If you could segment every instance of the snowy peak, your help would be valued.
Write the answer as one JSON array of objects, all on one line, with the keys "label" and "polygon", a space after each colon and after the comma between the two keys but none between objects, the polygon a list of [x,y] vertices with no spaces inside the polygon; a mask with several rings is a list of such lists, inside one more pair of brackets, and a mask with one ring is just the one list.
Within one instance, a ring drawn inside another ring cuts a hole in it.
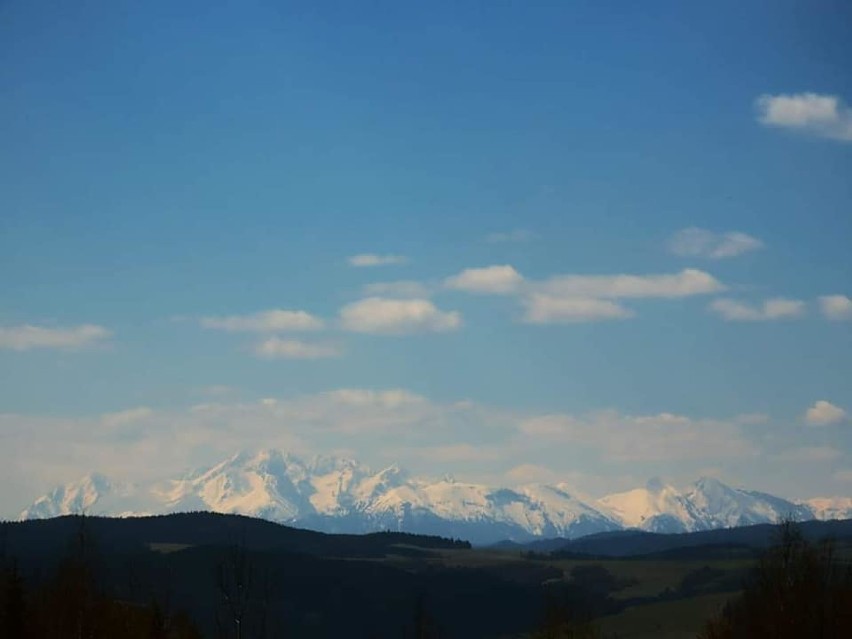
[{"label": "snowy peak", "polygon": [[143,491],[131,484],[113,481],[99,473],[91,473],[75,481],[58,487],[46,495],[41,497],[20,514],[20,519],[39,519],[71,514],[106,515],[118,515],[123,516],[149,513],[148,502]]},{"label": "snowy peak", "polygon": [[598,503],[602,510],[608,511],[626,527],[633,527],[654,532],[686,532],[763,523],[773,523],[785,518],[806,519],[814,518],[813,512],[807,507],[767,494],[733,488],[714,478],[702,477],[683,492],[657,479],[651,480],[646,487],[604,497]]},{"label": "snowy peak", "polygon": [[98,500],[111,489],[110,481],[104,476],[98,473],[91,473],[74,482],[58,487],[48,494],[38,499],[21,515],[22,519],[53,517],[59,515],[71,513],[87,513]]},{"label": "snowy peak", "polygon": [[462,482],[449,477],[438,479],[411,477],[395,464],[376,472],[352,459],[337,457],[317,457],[307,461],[275,449],[254,452],[240,452],[211,467],[146,486],[123,484],[94,473],[51,491],[21,513],[21,519],[42,518],[83,512],[98,515],[146,514],[198,510],[244,514],[330,532],[365,532],[388,529],[463,537],[482,543],[504,539],[526,540],[538,537],[572,537],[627,528],[670,533],[773,522],[792,516],[797,519],[852,517],[852,498],[821,498],[800,505],[768,494],[731,487],[715,479],[703,477],[682,491],[656,477],[643,487],[587,501],[566,484],[533,484],[512,488]]},{"label": "snowy peak", "polygon": [[822,497],[808,500],[799,506],[808,508],[814,515],[818,519],[823,520],[852,518],[852,497]]},{"label": "snowy peak", "polygon": [[731,527],[778,521],[787,517],[798,519],[808,519],[814,517],[810,511],[789,501],[763,493],[733,488],[715,479],[709,478],[700,478],[686,495],[689,500],[701,514],[703,528]]},{"label": "snowy peak", "polygon": [[182,480],[169,481],[156,492],[169,512],[202,509],[218,512],[247,514],[280,521],[290,521],[298,516],[303,499],[293,480],[306,475],[302,464],[276,450],[266,450],[253,455],[242,452],[208,469],[193,474]]},{"label": "snowy peak", "polygon": [[698,525],[695,509],[688,499],[675,488],[662,482],[658,477],[649,481],[646,487],[611,495],[598,500],[598,504],[604,511],[609,513],[625,527],[638,528],[653,532],[684,532],[697,529]]},{"label": "snowy peak", "polygon": [[200,510],[247,514],[282,522],[328,530],[358,532],[388,528],[441,533],[451,529],[455,535],[494,541],[507,537],[525,539],[537,536],[574,536],[620,528],[620,522],[577,498],[567,485],[552,486],[532,484],[514,490],[458,481],[450,477],[437,480],[411,477],[395,464],[376,472],[349,458],[317,457],[307,462],[276,450],[264,450],[256,453],[240,452],[211,467],[197,470],[178,479],[163,481],[129,495],[104,477],[69,484],[42,498],[21,514],[23,518],[48,517],[93,508],[99,514],[129,512],[121,503],[123,497],[133,497],[134,504],[144,495],[149,512]]}]

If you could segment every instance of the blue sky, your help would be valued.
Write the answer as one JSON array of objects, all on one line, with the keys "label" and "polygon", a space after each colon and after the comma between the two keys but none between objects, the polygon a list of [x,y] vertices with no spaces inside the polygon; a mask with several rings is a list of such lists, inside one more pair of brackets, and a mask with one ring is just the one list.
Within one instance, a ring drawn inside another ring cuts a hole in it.
[{"label": "blue sky", "polygon": [[[0,394],[2,453],[0,512],[13,512],[39,490],[95,469],[126,471],[128,455],[161,472],[215,461],[230,447],[292,446],[312,453],[344,451],[378,465],[395,458],[418,469],[494,481],[562,477],[591,492],[617,489],[656,474],[683,481],[699,472],[796,497],[852,493],[852,250],[852,10],[845,2],[747,2],[743,3],[483,3],[200,3],[3,3],[0,7]],[[353,401],[386,430],[344,426],[339,408]],[[617,452],[631,440],[654,443],[661,454],[634,458]],[[325,427],[303,434],[304,407],[317,405]],[[264,397],[293,409],[258,416]],[[350,257],[390,256],[383,265],[354,266]],[[578,421],[570,427],[539,428],[543,416]],[[192,407],[219,405],[215,419]],[[445,425],[426,438],[430,418]]]}]

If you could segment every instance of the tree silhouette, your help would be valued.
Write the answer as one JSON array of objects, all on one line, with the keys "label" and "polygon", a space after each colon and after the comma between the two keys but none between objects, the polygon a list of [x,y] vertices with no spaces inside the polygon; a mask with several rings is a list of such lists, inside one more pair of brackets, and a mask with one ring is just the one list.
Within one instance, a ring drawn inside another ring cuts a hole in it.
[{"label": "tree silhouette", "polygon": [[17,562],[13,560],[10,566],[4,569],[1,585],[3,606],[0,615],[0,635],[7,637],[26,637],[26,606],[23,580],[18,570]]},{"label": "tree silhouette", "polygon": [[269,614],[272,586],[271,576],[267,570],[258,569],[257,562],[249,551],[244,539],[240,543],[231,545],[216,566],[215,579],[216,600],[215,605],[215,619],[217,635],[220,639],[267,639],[272,632]]},{"label": "tree silhouette", "polygon": [[93,538],[83,517],[56,572],[39,587],[28,589],[14,559],[7,560],[0,547],[0,637],[14,639],[162,639],[201,639],[201,635],[185,614],[170,615],[154,600],[148,605],[113,599],[106,595],[98,585],[98,561]]},{"label": "tree silhouette", "polygon": [[718,617],[709,622],[700,636],[701,639],[760,639],[765,638],[782,639],[791,638],[827,639],[837,637],[852,636],[852,566],[839,561],[832,542],[811,543],[805,539],[794,522],[786,521],[780,525],[777,543],[762,556],[746,583],[742,595],[727,605]]}]

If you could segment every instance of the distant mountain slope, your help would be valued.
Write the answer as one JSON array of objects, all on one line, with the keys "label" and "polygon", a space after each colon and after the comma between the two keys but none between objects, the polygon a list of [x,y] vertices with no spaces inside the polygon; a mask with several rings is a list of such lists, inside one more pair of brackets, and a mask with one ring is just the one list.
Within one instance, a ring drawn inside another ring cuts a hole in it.
[{"label": "distant mountain slope", "polygon": [[[537,623],[545,594],[542,583],[559,572],[547,566],[529,566],[529,579],[509,579],[485,570],[420,561],[434,548],[456,548],[466,546],[453,541],[395,533],[339,536],[295,529],[258,519],[210,513],[185,513],[154,517],[113,519],[68,517],[0,523],[3,559],[13,562],[28,588],[50,587],[59,566],[71,558],[83,561],[96,580],[97,590],[118,601],[145,606],[157,601],[163,608],[190,614],[206,637],[223,636],[218,614],[227,607],[222,592],[236,593],[236,581],[220,580],[220,575],[241,575],[245,589],[246,636],[289,637],[379,637],[414,636],[412,628],[423,605],[446,632],[441,636],[487,639],[506,633],[516,637]],[[151,543],[175,546],[167,552],[147,546]]]},{"label": "distant mountain slope", "polygon": [[733,488],[715,479],[701,478],[683,492],[658,480],[651,480],[646,487],[607,496],[596,502],[602,510],[611,512],[626,527],[652,532],[669,533],[688,532],[775,522],[788,517],[798,520],[815,519],[815,514],[808,505],[797,504],[781,498],[763,493]]},{"label": "distant mountain slope", "polygon": [[256,551],[274,550],[340,558],[375,557],[404,552],[401,547],[431,549],[470,548],[467,542],[438,537],[395,532],[385,532],[362,535],[334,535],[286,526],[262,519],[206,512],[193,512],[158,516],[114,518],[70,515],[48,519],[0,523],[6,553],[17,556],[42,555],[66,551],[68,542],[83,530],[94,539],[99,549],[113,552],[134,550],[154,544],[171,544],[191,546],[239,546]]},{"label": "distant mountain slope", "polygon": [[[731,528],[699,531],[687,533],[667,534],[630,530],[593,535],[573,540],[544,540],[514,547],[515,550],[531,550],[535,552],[561,552],[600,556],[623,557],[669,553],[676,550],[703,547],[702,556],[708,555],[708,547],[720,552],[727,547],[733,555],[741,548],[764,549],[776,541],[778,526],[769,524],[758,524]],[[845,543],[852,543],[852,519],[830,521],[806,521],[798,524],[803,535],[808,539],[815,540],[830,538]],[[688,553],[680,553],[682,557]]]},{"label": "distant mountain slope", "polygon": [[841,519],[852,517],[852,497],[834,497],[832,498],[815,498],[807,500],[806,504],[818,519],[822,520]]},{"label": "distant mountain slope", "polygon": [[852,502],[840,500],[816,500],[811,504],[798,504],[770,495],[733,488],[713,479],[702,478],[683,492],[654,479],[646,487],[607,496],[595,502],[581,499],[566,485],[531,484],[511,489],[456,481],[448,477],[438,480],[412,477],[395,465],[376,472],[351,459],[320,457],[307,461],[274,449],[253,454],[239,453],[213,466],[145,486],[122,483],[95,473],[65,485],[40,498],[21,513],[20,519],[34,519],[79,513],[121,516],[196,511],[242,514],[325,532],[354,533],[390,530],[464,538],[476,543],[492,543],[502,539],[525,541],[541,538],[570,538],[627,528],[656,532],[674,533],[774,522],[789,516],[801,520],[852,516]]}]

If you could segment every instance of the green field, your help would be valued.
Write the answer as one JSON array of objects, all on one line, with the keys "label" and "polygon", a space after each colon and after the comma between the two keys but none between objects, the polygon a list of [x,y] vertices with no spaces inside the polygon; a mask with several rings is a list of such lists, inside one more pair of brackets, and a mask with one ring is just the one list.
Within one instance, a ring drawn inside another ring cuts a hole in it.
[{"label": "green field", "polygon": [[619,614],[601,618],[598,622],[605,637],[613,636],[622,639],[693,639],[701,629],[705,621],[718,613],[728,599],[736,593],[715,593],[685,599],[630,607]]},{"label": "green field", "polygon": [[[672,560],[668,559],[528,559],[518,552],[481,549],[465,550],[444,550],[434,554],[428,561],[446,565],[495,570],[506,577],[525,580],[532,579],[544,568],[557,568],[563,580],[571,580],[571,571],[578,567],[600,566],[626,585],[610,594],[614,599],[623,601],[639,598],[651,599],[663,596],[665,600],[644,602],[630,606],[617,614],[603,617],[596,620],[605,637],[616,637],[624,639],[683,639],[695,637],[708,619],[717,614],[728,599],[737,594],[739,580],[753,564],[751,559]],[[698,592],[690,596],[672,595],[672,599],[665,599],[667,593],[676,593],[687,576],[707,567],[714,572],[715,578],[704,584],[705,592]]]}]

